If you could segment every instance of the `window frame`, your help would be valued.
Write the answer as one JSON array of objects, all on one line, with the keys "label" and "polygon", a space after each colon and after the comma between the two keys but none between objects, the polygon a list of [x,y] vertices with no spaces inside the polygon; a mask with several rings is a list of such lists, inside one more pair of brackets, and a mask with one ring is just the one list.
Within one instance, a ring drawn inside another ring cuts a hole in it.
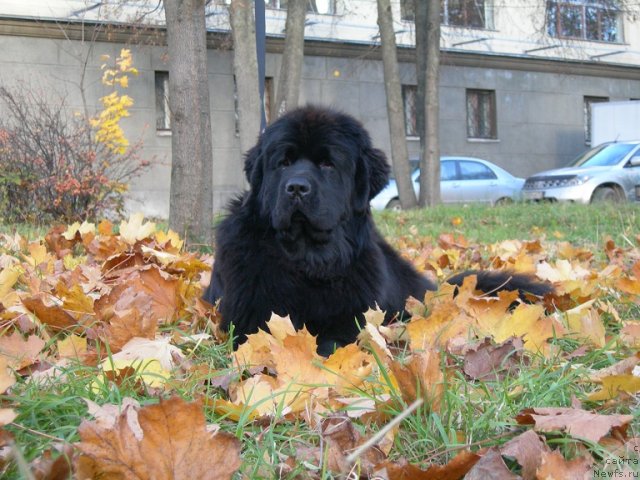
[{"label": "window frame", "polygon": [[171,116],[169,100],[169,71],[157,70],[154,73],[154,85],[156,116],[156,132],[161,133],[171,132]]},{"label": "window frame", "polygon": [[[497,115],[496,91],[488,89],[467,88],[465,93],[467,122],[467,140],[474,140],[494,141],[498,140]],[[486,108],[486,104],[480,101],[484,98],[488,98],[489,111],[488,116],[489,126],[488,133],[482,126],[482,116],[486,115],[482,110]],[[474,113],[471,99],[475,95],[477,98],[477,105]]]},{"label": "window frame", "polygon": [[[482,29],[484,30],[493,28],[493,17],[492,0],[480,0],[482,3],[479,14],[482,21],[482,25],[473,24],[469,21],[458,23],[452,20],[450,4],[451,0],[441,0],[441,25],[455,28]],[[409,22],[415,22],[415,16],[413,0],[400,0],[400,16],[401,20]],[[465,18],[468,11],[469,5],[477,6],[478,0],[460,0],[464,2],[463,9],[465,13]]]},{"label": "window frame", "polygon": [[[546,0],[545,20],[547,34],[554,38],[618,44],[624,42],[624,32],[621,14],[622,10],[609,2],[601,0]],[[567,14],[570,9],[578,13],[573,16],[580,24],[572,26],[574,31],[570,32],[568,29],[570,25],[563,26],[563,18],[568,22],[573,20]],[[597,35],[589,35],[594,31],[589,24],[590,20],[589,11],[596,16]],[[612,26],[608,28],[604,25],[606,20],[602,15],[607,15],[609,19],[613,18]],[[613,31],[615,38],[610,38]]]},{"label": "window frame", "polygon": [[[402,98],[404,114],[405,130],[405,135],[408,137],[419,137],[417,121],[417,85],[409,84],[401,84],[402,94]],[[411,95],[413,97],[413,101],[411,105],[408,99]]]}]

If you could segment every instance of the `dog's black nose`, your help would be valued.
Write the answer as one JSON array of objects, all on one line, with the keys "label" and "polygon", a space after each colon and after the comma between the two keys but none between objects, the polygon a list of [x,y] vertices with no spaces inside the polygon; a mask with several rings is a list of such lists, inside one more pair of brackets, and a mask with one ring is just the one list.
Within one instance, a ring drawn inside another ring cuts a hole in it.
[{"label": "dog's black nose", "polygon": [[302,177],[293,177],[286,182],[285,186],[285,190],[287,194],[291,197],[303,197],[307,195],[311,192],[311,185],[309,181]]}]

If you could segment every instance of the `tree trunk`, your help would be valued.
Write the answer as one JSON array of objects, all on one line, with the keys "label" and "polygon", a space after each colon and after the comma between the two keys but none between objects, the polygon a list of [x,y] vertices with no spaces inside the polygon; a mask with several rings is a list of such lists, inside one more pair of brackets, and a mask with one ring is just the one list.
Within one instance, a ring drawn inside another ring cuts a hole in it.
[{"label": "tree trunk", "polygon": [[[423,138],[420,164],[421,168],[419,206],[433,206],[441,203],[440,188],[439,114],[439,64],[440,42],[440,1],[434,1],[424,2],[427,8],[422,8],[418,4],[423,3],[418,0],[416,12],[416,28],[426,28],[426,35],[422,36],[416,32],[416,39],[426,39],[426,45],[417,48],[416,53],[420,52],[426,58],[417,60],[417,65],[422,65],[425,70],[424,103],[417,106],[424,109],[424,125],[420,133]],[[424,20],[420,15],[425,15]],[[418,73],[419,78],[422,73]]]},{"label": "tree trunk", "polygon": [[298,103],[304,51],[304,34],[307,4],[307,0],[287,0],[287,15],[285,31],[285,42],[276,96],[275,112],[278,118],[288,111],[294,109]]},{"label": "tree trunk", "polygon": [[164,2],[169,60],[169,103],[171,114],[172,144],[172,161],[170,195],[170,227],[192,242],[204,242],[211,245],[213,224],[212,165],[212,140],[207,62],[205,15],[205,0],[175,0]]},{"label": "tree trunk", "polygon": [[237,97],[237,107],[241,153],[245,153],[256,143],[260,129],[261,106],[260,101],[257,58],[255,39],[254,1],[231,0],[229,7],[234,53],[233,60]]},{"label": "tree trunk", "polygon": [[377,0],[378,12],[378,22],[380,33],[388,116],[391,144],[392,165],[398,189],[400,202],[404,209],[416,207],[416,198],[412,183],[406,139],[405,120],[397,57],[395,35],[390,0]]}]

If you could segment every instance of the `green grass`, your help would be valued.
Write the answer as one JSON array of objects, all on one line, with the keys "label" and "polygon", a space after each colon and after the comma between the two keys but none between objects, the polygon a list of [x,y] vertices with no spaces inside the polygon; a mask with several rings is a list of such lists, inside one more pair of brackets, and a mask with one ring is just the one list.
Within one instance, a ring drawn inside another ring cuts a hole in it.
[{"label": "green grass", "polygon": [[630,240],[640,232],[640,206],[633,204],[612,204],[586,205],[562,203],[516,203],[494,207],[479,205],[457,206],[441,206],[398,213],[387,211],[375,212],[374,216],[379,229],[386,237],[395,237],[409,234],[437,239],[438,235],[445,233],[461,234],[469,240],[484,243],[490,243],[511,239],[528,240],[544,237],[550,240],[564,240],[579,245],[600,245],[606,237],[612,237],[617,244]]}]

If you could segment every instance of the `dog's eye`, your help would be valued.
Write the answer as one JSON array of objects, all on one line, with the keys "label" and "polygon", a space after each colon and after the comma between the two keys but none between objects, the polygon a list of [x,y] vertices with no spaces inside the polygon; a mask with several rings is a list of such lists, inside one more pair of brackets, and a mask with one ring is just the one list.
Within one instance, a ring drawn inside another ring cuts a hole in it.
[{"label": "dog's eye", "polygon": [[324,158],[319,161],[319,166],[322,168],[334,168],[334,165],[332,161],[328,158]]}]

